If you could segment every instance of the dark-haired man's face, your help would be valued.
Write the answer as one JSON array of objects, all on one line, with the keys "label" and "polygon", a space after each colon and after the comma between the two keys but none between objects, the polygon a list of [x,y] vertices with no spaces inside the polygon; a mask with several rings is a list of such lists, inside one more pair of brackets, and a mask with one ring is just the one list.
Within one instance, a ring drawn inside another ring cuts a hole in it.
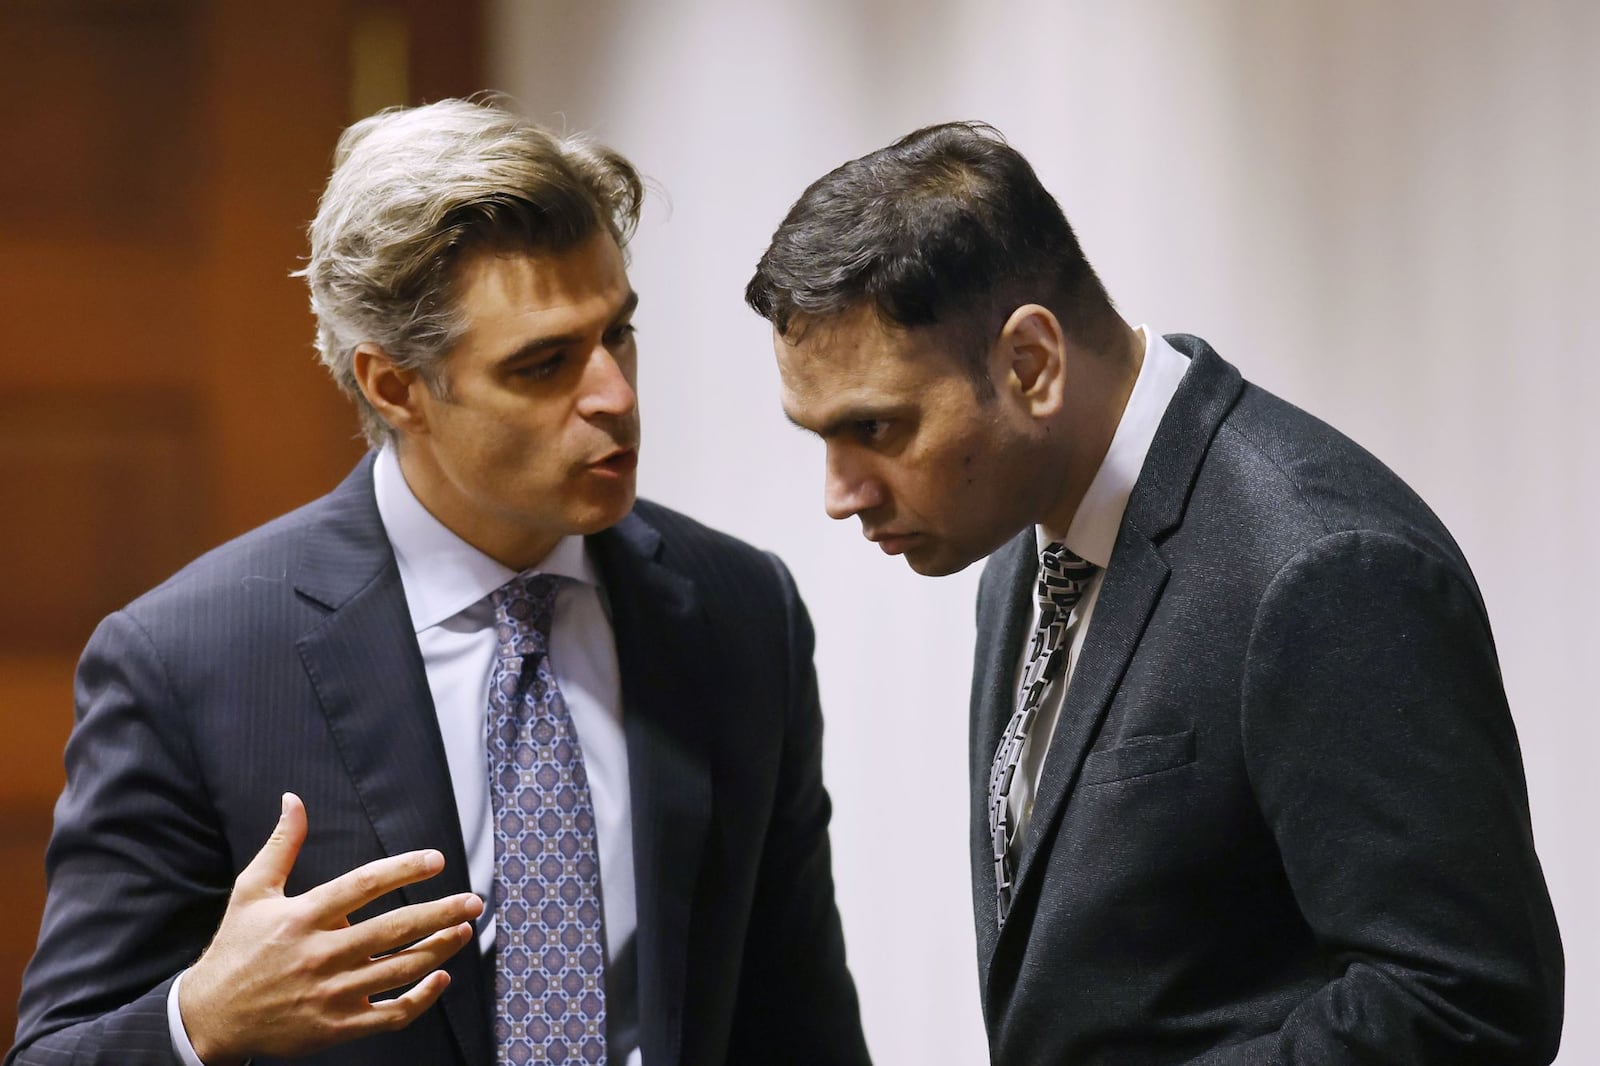
[{"label": "dark-haired man's face", "polygon": [[1028,423],[1004,395],[981,396],[959,354],[951,351],[948,334],[933,330],[887,330],[870,310],[862,309],[804,328],[796,344],[775,335],[784,409],[791,422],[819,436],[826,446],[825,509],[832,519],[860,518],[863,534],[889,555],[903,555],[913,570],[928,576],[953,573],[990,553],[1034,519]]}]

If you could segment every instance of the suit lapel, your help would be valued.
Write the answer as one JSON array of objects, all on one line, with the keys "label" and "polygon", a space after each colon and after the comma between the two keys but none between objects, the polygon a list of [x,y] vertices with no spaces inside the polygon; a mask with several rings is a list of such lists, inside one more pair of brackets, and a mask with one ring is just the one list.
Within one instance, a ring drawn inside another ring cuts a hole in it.
[{"label": "suit lapel", "polygon": [[638,919],[637,934],[641,1043],[647,1063],[676,1066],[681,1058],[691,914],[712,808],[712,781],[703,710],[709,680],[697,675],[706,647],[702,612],[691,581],[659,563],[660,535],[639,516],[634,515],[590,540],[605,581],[622,680],[625,737],[628,751]]},{"label": "suit lapel", "polygon": [[1016,667],[1025,640],[1037,572],[1035,535],[1031,527],[1000,549],[987,565],[982,582],[982,600],[975,658],[971,750],[974,803],[972,812],[974,901],[979,954],[986,972],[999,933],[994,913],[994,876],[988,820],[987,787],[989,771],[1003,730],[1016,704]]},{"label": "suit lapel", "polygon": [[[1166,339],[1192,362],[1162,419],[1128,503],[1090,624],[1041,773],[1032,814],[1019,843],[1015,881],[1016,902],[1007,924],[992,937],[993,950],[983,958],[986,997],[993,960],[1007,945],[1026,932],[1036,896],[1031,891],[1083,765],[1171,572],[1158,545],[1182,520],[1183,509],[1205,453],[1243,386],[1237,371],[1196,338],[1176,334]],[[1020,647],[1021,634],[1008,638],[1010,657],[984,664],[1009,689]],[[1029,609],[1025,598],[1011,602],[1007,631],[1025,624]],[[991,756],[1002,725],[996,727],[988,749]],[[986,788],[986,778],[975,783],[975,790]],[[1025,562],[1031,572],[1032,551]]]},{"label": "suit lapel", "polygon": [[[369,456],[327,500],[328,516],[308,540],[294,575],[297,591],[331,610],[326,619],[296,643],[302,662],[317,693],[338,750],[385,855],[432,847],[445,855],[445,869],[437,878],[399,890],[406,903],[418,903],[470,889],[465,851],[437,719],[396,565],[375,506]],[[492,1057],[484,1005],[489,994],[476,950],[458,952],[445,966],[453,981],[441,1003],[465,1062],[477,1064]]]},{"label": "suit lapel", "polygon": [[[1093,612],[1089,632],[1074,671],[1038,782],[1033,810],[1019,844],[1015,876],[1017,898],[1024,896],[1044,841],[1053,835],[1070,791],[1170,572],[1166,564],[1149,540],[1123,526]],[[1007,929],[1023,923],[1008,923]]]}]

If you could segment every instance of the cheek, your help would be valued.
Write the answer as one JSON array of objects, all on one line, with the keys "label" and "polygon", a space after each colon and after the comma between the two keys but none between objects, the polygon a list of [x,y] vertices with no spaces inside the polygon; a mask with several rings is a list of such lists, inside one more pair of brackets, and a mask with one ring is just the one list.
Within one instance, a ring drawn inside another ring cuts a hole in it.
[{"label": "cheek", "polygon": [[492,431],[498,449],[518,453],[527,461],[549,464],[558,457],[567,453],[572,447],[570,428],[576,420],[566,409],[529,404],[512,410],[498,420]]},{"label": "cheek", "polygon": [[993,521],[998,513],[1010,510],[1025,485],[1028,473],[1020,463],[1008,458],[1003,449],[986,449],[979,443],[970,444],[951,460],[949,476],[952,492],[965,505],[967,521],[981,523]]},{"label": "cheek", "polygon": [[557,435],[527,420],[508,420],[483,418],[457,440],[457,454],[461,462],[473,469],[484,490],[492,494],[502,493],[514,483],[524,492],[534,486],[549,486],[558,481],[565,467],[567,450]]},{"label": "cheek", "polygon": [[953,484],[965,489],[980,487],[993,476],[999,466],[997,451],[1001,450],[996,442],[985,439],[981,434],[969,433],[951,442],[939,459],[947,476]]}]

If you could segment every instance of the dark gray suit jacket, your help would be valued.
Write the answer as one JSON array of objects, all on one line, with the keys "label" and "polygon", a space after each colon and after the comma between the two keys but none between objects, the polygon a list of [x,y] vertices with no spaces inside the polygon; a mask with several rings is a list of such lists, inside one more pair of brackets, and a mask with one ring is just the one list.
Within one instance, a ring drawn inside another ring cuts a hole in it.
[{"label": "dark gray suit jacket", "polygon": [[995,1064],[1397,1064],[1548,1063],[1558,1044],[1562,1008],[1563,952],[1532,839],[1520,755],[1480,594],[1456,544],[1419,498],[1377,460],[1319,421],[1251,385],[1197,338],[1168,338],[1193,360],[1161,423],[1127,508],[1020,847],[1015,909],[997,929],[985,803],[989,763],[1009,713],[1037,555],[1031,528],[995,555],[982,576],[972,709],[973,881],[984,1014]]},{"label": "dark gray suit jacket", "polygon": [[[373,500],[370,456],[334,493],[210,553],[100,625],[84,653],[77,680],[78,721],[67,750],[67,780],[48,853],[49,892],[38,949],[25,975],[17,1045],[7,1063],[173,1063],[164,1008],[171,978],[196,958],[219,923],[234,876],[267,839],[285,789],[305,799],[311,830],[288,887],[292,895],[381,856],[431,846],[446,855],[445,873],[379,901],[358,917],[469,888],[465,853],[438,727],[396,566]],[[622,683],[636,864],[641,1045],[650,1066],[720,1063],[865,1063],[867,1059],[833,897],[810,622],[787,572],[775,558],[644,501],[623,522],[591,539],[611,604]],[[447,965],[453,981],[441,1001],[405,1031],[348,1044],[302,1062],[479,1066],[495,1061],[489,1033],[492,990],[472,945]]]}]

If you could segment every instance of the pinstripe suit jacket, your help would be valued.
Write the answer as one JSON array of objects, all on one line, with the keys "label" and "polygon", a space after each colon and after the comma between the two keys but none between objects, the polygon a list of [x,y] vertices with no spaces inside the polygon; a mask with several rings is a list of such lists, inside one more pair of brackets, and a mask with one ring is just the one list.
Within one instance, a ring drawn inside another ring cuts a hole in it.
[{"label": "pinstripe suit jacket", "polygon": [[[25,976],[17,1044],[7,1063],[173,1063],[164,1009],[171,978],[196,958],[219,923],[233,878],[271,832],[280,792],[293,789],[306,801],[311,830],[288,887],[295,894],[381,856],[431,846],[447,857],[440,877],[380,899],[356,918],[468,888],[465,854],[438,728],[394,559],[376,511],[368,456],[335,492],[208,554],[100,625],[79,663],[76,724],[67,749],[67,779],[48,852],[49,893],[38,948]],[[636,858],[641,1045],[650,1066],[719,1063],[859,1063],[867,1060],[833,898],[810,622],[787,572],[775,558],[642,500],[631,516],[590,540],[609,594],[622,679]],[[403,1032],[368,1038],[301,1061],[333,1064],[491,1064],[491,989],[471,947],[449,961],[452,983],[440,1002]]]},{"label": "pinstripe suit jacket", "polygon": [[1452,538],[1419,498],[1379,461],[1321,422],[1246,382],[1202,340],[1173,336],[1192,363],[1163,418],[1128,504],[1019,847],[1014,904],[1002,928],[997,925],[986,807],[989,764],[1010,709],[1037,561],[1031,528],[994,555],[982,576],[972,710],[973,887],[984,1010],[995,1064],[1343,1066],[1548,1063],[1560,1038],[1563,963],[1560,941],[1533,843],[1520,755],[1479,590]]}]

